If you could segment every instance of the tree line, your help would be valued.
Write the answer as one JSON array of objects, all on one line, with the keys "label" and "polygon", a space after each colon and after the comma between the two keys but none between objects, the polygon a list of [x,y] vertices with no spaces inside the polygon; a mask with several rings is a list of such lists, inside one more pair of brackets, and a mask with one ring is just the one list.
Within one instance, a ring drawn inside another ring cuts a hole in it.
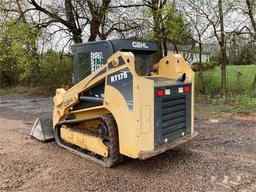
[{"label": "tree line", "polygon": [[[51,83],[62,83],[70,79],[71,57],[68,51],[70,44],[74,44],[111,38],[132,38],[157,41],[162,55],[168,55],[168,43],[172,43],[176,53],[179,53],[179,45],[184,44],[191,45],[191,49],[199,47],[199,63],[202,63],[203,44],[214,44],[218,46],[219,54],[218,60],[221,66],[221,87],[224,94],[226,90],[227,78],[226,66],[231,63],[255,62],[256,16],[256,4],[254,0],[185,0],[181,1],[169,0],[66,0],[62,1],[48,0],[1,0],[0,5],[1,24],[0,35],[0,71],[1,87],[8,86],[14,86],[18,84],[29,84],[36,85],[44,82]],[[57,76],[62,66],[65,70],[66,77],[60,81],[46,80]]]}]

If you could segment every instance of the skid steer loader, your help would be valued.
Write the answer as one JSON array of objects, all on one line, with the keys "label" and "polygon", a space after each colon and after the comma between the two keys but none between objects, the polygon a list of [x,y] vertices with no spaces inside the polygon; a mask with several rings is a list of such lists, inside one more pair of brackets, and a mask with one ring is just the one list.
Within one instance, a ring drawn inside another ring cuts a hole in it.
[{"label": "skid steer loader", "polygon": [[54,138],[58,145],[78,155],[107,167],[111,167],[119,163],[123,156],[141,159],[146,159],[166,151],[186,142],[195,136],[193,116],[194,106],[194,74],[187,62],[179,55],[169,55],[159,60],[159,50],[157,44],[153,42],[145,42],[129,40],[107,40],[75,45],[72,49],[74,57],[72,81],[74,85],[67,91],[61,88],[56,90],[51,128],[47,119],[37,119],[30,134],[43,142]]}]

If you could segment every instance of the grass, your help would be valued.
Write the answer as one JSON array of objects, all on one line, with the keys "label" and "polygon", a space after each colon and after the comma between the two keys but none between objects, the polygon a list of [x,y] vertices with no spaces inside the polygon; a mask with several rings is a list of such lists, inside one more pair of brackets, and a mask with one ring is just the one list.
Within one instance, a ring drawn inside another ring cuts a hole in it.
[{"label": "grass", "polygon": [[[241,88],[244,90],[250,90],[252,87],[253,82],[256,72],[256,64],[254,65],[239,65],[227,66],[227,88],[231,91],[236,91],[240,89]],[[221,74],[220,68],[217,68],[217,73]]]},{"label": "grass", "polygon": [[[228,65],[227,68],[227,95],[223,97],[220,93],[221,75],[221,70],[219,66],[213,70],[203,72],[204,74],[204,82],[203,82],[201,80],[198,73],[196,75],[196,85],[197,93],[196,100],[200,102],[206,102],[218,105],[228,104],[232,106],[232,110],[240,112],[249,111],[256,111],[256,90],[252,86],[253,82],[256,72],[256,65]],[[205,90],[204,94],[200,93],[200,89],[201,89],[204,83],[205,87]]]},{"label": "grass", "polygon": [[209,118],[209,117],[213,118],[217,118],[221,117],[226,113],[231,113],[235,112],[234,107],[229,105],[215,105],[202,102],[195,104],[195,112],[196,116],[202,117],[205,118]]},{"label": "grass", "polygon": [[[240,90],[238,91],[244,90],[242,91],[251,90],[252,88],[253,81],[256,73],[256,64],[254,65],[231,65],[227,66],[227,87],[228,91],[235,91]],[[221,79],[221,71],[220,67],[216,67],[215,69],[203,72],[205,77],[205,83],[207,83],[207,90],[209,94],[213,93],[213,94],[220,91]],[[197,75],[196,73],[196,85],[202,86],[201,85],[201,80],[198,73]]]},{"label": "grass", "polygon": [[196,96],[196,101],[200,103],[207,103],[212,104],[218,106],[224,106],[225,108],[220,110],[223,112],[255,112],[256,110],[256,97],[253,97],[249,95],[243,94],[245,95],[235,95],[237,96],[228,95],[224,97],[210,97],[199,95]]}]

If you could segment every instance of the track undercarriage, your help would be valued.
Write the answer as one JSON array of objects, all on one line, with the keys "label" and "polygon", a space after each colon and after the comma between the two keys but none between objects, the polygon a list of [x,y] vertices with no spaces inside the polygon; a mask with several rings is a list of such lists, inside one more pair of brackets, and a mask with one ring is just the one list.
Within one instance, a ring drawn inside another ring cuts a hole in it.
[{"label": "track undercarriage", "polygon": [[[111,115],[103,115],[101,116],[97,116],[89,119],[75,120],[76,121],[70,120],[62,121],[56,125],[54,133],[55,139],[58,145],[75,154],[92,161],[102,165],[106,167],[111,167],[117,164],[121,159],[119,152],[118,138],[117,127],[115,122]],[[95,145],[99,146],[98,150],[95,148],[89,148]],[[91,143],[86,143],[89,139]],[[97,153],[89,151],[97,151]]]}]

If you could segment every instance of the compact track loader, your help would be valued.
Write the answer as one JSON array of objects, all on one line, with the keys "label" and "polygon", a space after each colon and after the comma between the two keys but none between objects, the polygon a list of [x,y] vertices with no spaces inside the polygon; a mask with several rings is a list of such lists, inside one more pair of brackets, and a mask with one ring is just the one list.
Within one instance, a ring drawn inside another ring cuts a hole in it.
[{"label": "compact track loader", "polygon": [[153,42],[145,42],[129,40],[106,40],[76,45],[72,48],[74,59],[72,80],[74,85],[67,91],[61,88],[56,90],[52,121],[52,127],[47,124],[47,119],[37,119],[31,131],[31,135],[42,141],[55,138],[57,144],[71,152],[107,167],[113,166],[120,162],[124,155],[133,158],[146,159],[166,151],[186,142],[195,136],[193,116],[194,106],[194,74],[187,62],[179,55],[169,55],[159,60],[159,50],[157,44]]}]

